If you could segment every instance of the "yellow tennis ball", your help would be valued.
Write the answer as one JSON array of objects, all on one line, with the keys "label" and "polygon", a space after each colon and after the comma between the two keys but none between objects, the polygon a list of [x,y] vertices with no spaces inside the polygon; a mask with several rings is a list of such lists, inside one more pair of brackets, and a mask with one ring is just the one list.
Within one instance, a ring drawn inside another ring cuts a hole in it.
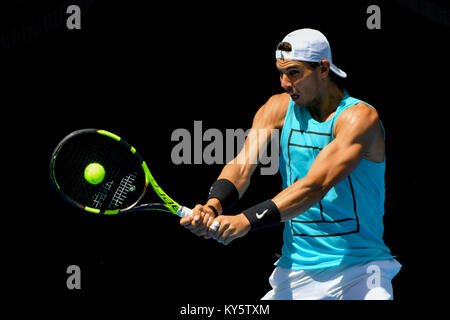
[{"label": "yellow tennis ball", "polygon": [[84,173],[84,177],[87,182],[94,185],[98,184],[102,182],[105,176],[105,170],[103,166],[101,164],[97,163],[91,163],[85,168]]}]

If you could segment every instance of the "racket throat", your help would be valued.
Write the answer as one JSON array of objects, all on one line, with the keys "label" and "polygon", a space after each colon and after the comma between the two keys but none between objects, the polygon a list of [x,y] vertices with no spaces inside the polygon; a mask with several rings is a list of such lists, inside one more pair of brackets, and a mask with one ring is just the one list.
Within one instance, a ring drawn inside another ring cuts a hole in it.
[{"label": "racket throat", "polygon": [[150,184],[156,193],[163,201],[167,206],[172,213],[178,215],[180,215],[178,213],[180,209],[180,205],[169,197],[159,186],[152,175],[145,161],[142,162],[142,167],[144,171],[145,175],[146,185]]}]

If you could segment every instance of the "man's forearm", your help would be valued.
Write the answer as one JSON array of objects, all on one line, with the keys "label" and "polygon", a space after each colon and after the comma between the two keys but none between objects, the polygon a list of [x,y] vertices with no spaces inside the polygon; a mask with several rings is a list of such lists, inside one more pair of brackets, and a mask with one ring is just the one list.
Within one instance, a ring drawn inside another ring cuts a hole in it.
[{"label": "man's forearm", "polygon": [[247,189],[250,183],[250,178],[254,168],[249,168],[249,166],[235,163],[228,163],[223,169],[221,173],[217,179],[226,179],[233,183],[239,193],[239,198],[241,198]]},{"label": "man's forearm", "polygon": [[272,199],[279,210],[281,215],[281,221],[287,221],[301,214],[306,211],[325,196],[328,191],[328,188],[305,177],[297,181],[293,184],[282,191]]}]

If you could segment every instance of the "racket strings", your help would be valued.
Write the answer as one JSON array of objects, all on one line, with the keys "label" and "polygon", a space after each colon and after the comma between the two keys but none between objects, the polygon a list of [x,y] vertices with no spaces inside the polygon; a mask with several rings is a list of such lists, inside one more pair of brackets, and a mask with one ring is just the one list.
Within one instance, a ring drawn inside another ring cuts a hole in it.
[{"label": "racket strings", "polygon": [[[55,177],[64,193],[74,201],[82,205],[102,210],[108,210],[123,209],[131,206],[141,198],[145,190],[145,175],[141,166],[141,161],[122,143],[96,133],[75,136],[64,143],[58,153],[55,162]],[[84,178],[84,171],[87,165],[94,162],[99,162],[105,169],[105,176],[102,182],[97,185],[89,184]]]},{"label": "racket strings", "polygon": [[133,188],[135,188],[134,183],[137,177],[136,173],[130,173],[130,174],[121,179],[121,180],[118,187],[114,193],[114,194],[110,203],[109,207],[114,209],[122,206],[127,198],[128,193],[134,191]]}]

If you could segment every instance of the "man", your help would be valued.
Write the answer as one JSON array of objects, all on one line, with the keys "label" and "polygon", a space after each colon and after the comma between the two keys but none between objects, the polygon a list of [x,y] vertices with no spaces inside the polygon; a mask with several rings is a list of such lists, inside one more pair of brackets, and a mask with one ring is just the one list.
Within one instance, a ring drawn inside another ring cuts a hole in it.
[{"label": "man", "polygon": [[[382,240],[383,230],[385,153],[384,130],[375,109],[362,101],[349,96],[346,90],[341,90],[332,78],[336,76],[345,78],[347,74],[333,64],[329,43],[323,34],[316,30],[301,29],[288,34],[278,46],[276,53],[276,66],[280,73],[281,85],[286,93],[273,96],[259,109],[254,118],[251,131],[245,142],[244,147],[235,160],[227,164],[212,187],[207,204],[195,206],[193,216],[181,219],[180,223],[199,236],[211,237],[225,244],[245,235],[251,230],[262,228],[281,222],[285,222],[282,253],[269,280],[272,288],[262,299],[393,299],[391,280],[400,269],[400,264],[391,256],[390,251]],[[237,215],[221,215],[241,197],[249,185],[250,178],[256,166],[253,161],[269,139],[272,129],[281,129],[280,146],[280,171],[283,181],[283,190],[273,198],[256,205]]]}]

